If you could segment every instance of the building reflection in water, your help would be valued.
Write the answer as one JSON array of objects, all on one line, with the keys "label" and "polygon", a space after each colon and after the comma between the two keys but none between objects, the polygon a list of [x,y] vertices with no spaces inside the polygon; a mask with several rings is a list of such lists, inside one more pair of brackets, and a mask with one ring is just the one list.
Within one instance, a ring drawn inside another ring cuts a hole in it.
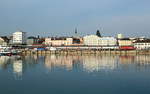
[{"label": "building reflection in water", "polygon": [[111,56],[84,56],[83,59],[83,69],[85,69],[85,71],[90,72],[98,71],[102,70],[106,71],[115,69],[117,67],[117,63],[116,60],[117,62],[117,57]]},{"label": "building reflection in water", "polygon": [[150,55],[139,55],[135,56],[131,55],[129,56],[121,56],[119,57],[120,67],[129,71],[129,69],[131,69],[137,71],[145,71],[150,69]]},{"label": "building reflection in water", "polygon": [[[14,56],[15,57],[4,56],[0,56],[0,70],[8,70],[3,72],[12,72],[15,77],[15,79],[22,79],[23,74],[24,70],[34,69],[39,68],[44,70],[44,71],[48,69],[50,73],[53,69],[53,71],[58,71],[54,69],[61,69],[69,71],[73,70],[74,71],[82,71],[89,72],[108,71],[121,71],[119,70],[128,71],[133,70],[138,71],[142,71],[149,70],[150,68],[150,55],[139,55],[135,56],[131,55],[125,56],[103,55],[89,55],[77,56],[73,55],[63,56],[52,55],[40,56],[34,55],[36,56],[25,56],[20,59],[19,59]],[[44,64],[44,68],[43,66]]]},{"label": "building reflection in water", "polygon": [[53,68],[60,67],[64,68],[68,70],[72,70],[72,64],[73,60],[72,62],[73,58],[70,57],[69,59],[68,56],[63,56],[49,55],[51,56],[46,56],[45,59],[45,67],[50,70]]},{"label": "building reflection in water", "polygon": [[7,72],[9,72],[13,73],[14,76],[16,80],[18,80],[22,79],[22,76],[23,72],[22,74],[23,68],[23,66],[22,59],[19,59],[18,61],[18,56],[11,56],[13,57],[5,56],[0,56],[0,69],[7,70]]},{"label": "building reflection in water", "polygon": [[73,70],[71,69],[77,70],[82,69],[84,71],[88,72],[105,71],[112,71],[116,69],[128,69],[133,68],[132,66],[134,66],[134,69],[136,68],[138,70],[140,68],[144,68],[141,66],[146,65],[146,66],[150,65],[150,56],[146,55],[147,56],[142,55],[136,56],[131,55],[127,56],[121,56],[105,55],[101,55],[97,56],[93,55],[77,56],[58,56],[52,55],[50,56],[46,56],[45,59],[45,67],[50,70],[57,67],[62,68],[64,68],[68,70]]},{"label": "building reflection in water", "polygon": [[16,80],[22,80],[23,70],[23,65],[22,60],[14,60],[13,65],[13,72]]},{"label": "building reflection in water", "polygon": [[150,55],[142,55],[134,57],[136,58],[136,61],[135,62],[140,64],[141,65],[146,65],[150,64]]},{"label": "building reflection in water", "polygon": [[8,56],[0,56],[0,68],[3,69],[7,69],[8,62],[9,64],[10,62],[9,61],[10,57]]},{"label": "building reflection in water", "polygon": [[110,70],[115,69],[116,66],[117,68],[117,64],[116,62],[117,58],[113,56],[57,56],[53,55],[51,56],[46,56],[45,59],[45,67],[49,69],[50,71],[53,68],[58,67],[62,67],[68,70],[72,70],[74,68],[79,69],[83,68],[82,69],[88,72],[92,72],[102,70]]},{"label": "building reflection in water", "polygon": [[127,56],[125,55],[123,56],[119,56],[119,60],[120,64],[128,64],[126,65],[131,64],[135,63],[135,56],[129,55],[131,56]]},{"label": "building reflection in water", "polygon": [[149,71],[150,69],[150,55],[139,55],[141,56],[136,56],[135,59],[136,66],[139,72],[140,71]]}]

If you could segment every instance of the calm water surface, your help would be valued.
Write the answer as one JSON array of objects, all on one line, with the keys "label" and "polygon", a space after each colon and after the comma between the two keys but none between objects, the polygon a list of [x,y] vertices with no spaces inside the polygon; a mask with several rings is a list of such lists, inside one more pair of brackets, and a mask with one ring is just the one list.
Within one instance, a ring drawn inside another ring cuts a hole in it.
[{"label": "calm water surface", "polygon": [[104,55],[100,55],[94,56],[96,55],[75,56],[69,55],[71,56],[58,56],[54,55],[42,56],[33,56],[23,56],[19,58],[15,56],[10,57],[4,56],[0,56],[0,94],[150,94],[150,55],[128,56],[122,56]]}]

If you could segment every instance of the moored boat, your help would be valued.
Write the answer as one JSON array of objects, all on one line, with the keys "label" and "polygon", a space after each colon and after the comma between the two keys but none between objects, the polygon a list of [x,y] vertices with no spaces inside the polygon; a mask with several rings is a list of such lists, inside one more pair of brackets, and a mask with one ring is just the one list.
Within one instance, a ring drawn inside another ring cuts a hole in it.
[{"label": "moored boat", "polygon": [[10,47],[4,47],[0,46],[0,56],[8,56],[17,55],[21,52],[17,51],[19,50],[13,49]]}]

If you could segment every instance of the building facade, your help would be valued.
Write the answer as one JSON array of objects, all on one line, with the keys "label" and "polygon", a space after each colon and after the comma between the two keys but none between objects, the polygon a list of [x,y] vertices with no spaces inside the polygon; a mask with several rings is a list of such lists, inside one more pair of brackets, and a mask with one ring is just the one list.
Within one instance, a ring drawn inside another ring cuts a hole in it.
[{"label": "building facade", "polygon": [[39,44],[38,43],[38,39],[35,37],[31,37],[33,36],[27,38],[27,45]]},{"label": "building facade", "polygon": [[99,39],[101,38],[96,35],[89,35],[84,37],[83,36],[83,41],[84,45],[91,46],[98,46],[99,44]]},{"label": "building facade", "polygon": [[117,44],[117,39],[113,37],[100,37],[98,43],[99,41],[99,45],[102,46],[116,46]]},{"label": "building facade", "polygon": [[14,32],[13,35],[13,44],[26,44],[26,32],[18,31],[16,32]]},{"label": "building facade", "polygon": [[88,35],[90,36],[86,36],[83,38],[84,44],[84,45],[93,46],[116,46],[117,44],[117,39],[113,37],[99,37],[95,35]]},{"label": "building facade", "polygon": [[0,37],[0,45],[3,46],[7,46],[9,43],[9,39],[6,37]]},{"label": "building facade", "polygon": [[133,46],[133,44],[132,40],[128,39],[129,38],[125,38],[123,39],[119,39],[118,41],[118,45],[121,46]]},{"label": "building facade", "polygon": [[68,46],[73,44],[73,38],[45,38],[45,43],[46,45],[57,46]]},{"label": "building facade", "polygon": [[148,40],[136,40],[138,41],[134,42],[134,46],[135,48],[140,50],[143,49],[150,49],[150,39],[146,39]]},{"label": "building facade", "polygon": [[117,38],[120,39],[124,38],[122,34],[117,34]]}]

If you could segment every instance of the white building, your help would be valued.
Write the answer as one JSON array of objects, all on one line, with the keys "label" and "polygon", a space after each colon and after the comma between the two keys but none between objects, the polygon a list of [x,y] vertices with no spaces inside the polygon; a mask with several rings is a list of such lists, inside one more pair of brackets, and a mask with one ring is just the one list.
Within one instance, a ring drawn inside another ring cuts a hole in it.
[{"label": "white building", "polygon": [[88,35],[90,36],[86,36],[83,38],[84,44],[84,45],[95,46],[116,46],[117,44],[117,39],[113,37],[99,37],[95,35]]},{"label": "white building", "polygon": [[26,32],[23,32],[18,30],[18,31],[13,33],[13,44],[26,44]]},{"label": "white building", "polygon": [[116,46],[117,44],[117,39],[113,37],[103,37],[99,38],[99,42],[98,40],[100,46]]},{"label": "white building", "polygon": [[150,40],[139,40],[135,42],[134,43],[134,47],[137,49],[150,49]]},{"label": "white building", "polygon": [[98,46],[99,44],[99,39],[101,38],[96,35],[89,35],[84,37],[83,36],[83,41],[84,45],[94,46]]}]

